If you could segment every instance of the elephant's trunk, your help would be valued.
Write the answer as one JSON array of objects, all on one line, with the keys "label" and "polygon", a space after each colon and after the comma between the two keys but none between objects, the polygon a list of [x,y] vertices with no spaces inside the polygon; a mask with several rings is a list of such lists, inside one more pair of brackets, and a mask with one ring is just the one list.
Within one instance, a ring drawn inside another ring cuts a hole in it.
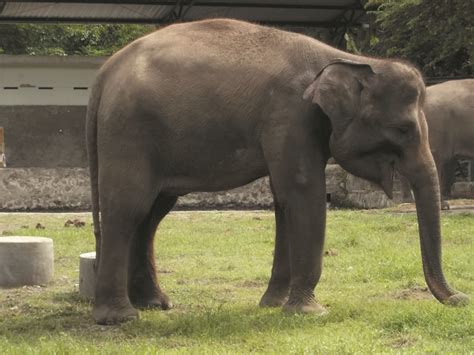
[{"label": "elephant's trunk", "polygon": [[440,192],[436,168],[429,148],[424,147],[423,152],[415,155],[419,157],[418,159],[411,157],[410,167],[403,172],[410,182],[415,196],[420,238],[422,260],[424,273],[427,284],[434,297],[444,304],[453,305],[464,305],[469,303],[469,297],[451,288],[446,281],[442,270],[441,251],[440,210]]}]

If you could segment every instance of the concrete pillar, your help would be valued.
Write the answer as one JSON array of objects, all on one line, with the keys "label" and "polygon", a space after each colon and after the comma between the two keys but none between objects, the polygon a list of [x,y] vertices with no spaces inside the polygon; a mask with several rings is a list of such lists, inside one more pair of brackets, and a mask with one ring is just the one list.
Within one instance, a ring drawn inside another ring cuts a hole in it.
[{"label": "concrete pillar", "polygon": [[18,287],[26,285],[45,285],[52,280],[54,272],[54,263],[53,242],[51,238],[36,237],[11,236],[7,237],[0,237],[0,287],[8,288],[11,287]]},{"label": "concrete pillar", "polygon": [[88,253],[84,253],[80,255],[79,282],[79,291],[80,295],[88,299],[94,299],[95,293],[95,283],[96,277],[94,267],[96,252],[90,252]]}]

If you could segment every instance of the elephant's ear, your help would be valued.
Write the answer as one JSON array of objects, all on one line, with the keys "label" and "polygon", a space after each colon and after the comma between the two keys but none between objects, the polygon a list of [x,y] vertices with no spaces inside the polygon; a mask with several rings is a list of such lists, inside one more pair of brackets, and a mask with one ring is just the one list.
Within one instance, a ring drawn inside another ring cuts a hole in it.
[{"label": "elephant's ear", "polygon": [[364,87],[368,87],[368,82],[371,76],[376,74],[370,65],[353,61],[339,59],[331,62],[322,69],[305,91],[303,95],[303,99],[308,100],[321,107],[322,111],[328,116],[332,124],[334,133],[343,131],[360,110],[360,101],[361,93]]}]

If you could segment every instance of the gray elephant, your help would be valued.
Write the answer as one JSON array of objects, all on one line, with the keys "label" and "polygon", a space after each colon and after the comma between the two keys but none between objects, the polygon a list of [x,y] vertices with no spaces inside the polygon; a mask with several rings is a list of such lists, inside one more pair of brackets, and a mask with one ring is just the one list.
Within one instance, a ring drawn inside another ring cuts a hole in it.
[{"label": "gray elephant", "polygon": [[[454,176],[457,160],[463,158],[474,159],[474,79],[448,81],[427,88],[424,108],[429,134],[429,141],[431,149],[438,172],[443,208],[449,208],[449,204],[443,199],[450,195],[450,190],[454,180]],[[403,202],[412,202],[412,197],[409,182],[401,177]]]},{"label": "gray elephant", "polygon": [[178,197],[194,191],[217,191],[241,186],[269,174],[275,203],[276,237],[273,267],[268,287],[260,302],[261,306],[282,306],[289,312],[325,313],[324,308],[315,300],[314,289],[321,275],[326,212],[325,166],[330,154],[349,172],[379,184],[388,195],[392,196],[392,176],[395,168],[407,177],[416,195],[425,278],[430,289],[439,302],[455,305],[468,303],[468,297],[450,288],[444,278],[441,266],[438,177],[428,143],[426,123],[422,109],[425,92],[423,80],[417,70],[404,63],[347,54],[306,36],[233,20],[218,19],[169,26],[135,41],[110,58],[100,71],[91,95],[87,116],[87,135],[98,265],[93,315],[97,323],[115,323],[139,317],[136,307],[172,307],[169,299],[161,289],[155,274],[153,239],[158,224],[173,207]]}]

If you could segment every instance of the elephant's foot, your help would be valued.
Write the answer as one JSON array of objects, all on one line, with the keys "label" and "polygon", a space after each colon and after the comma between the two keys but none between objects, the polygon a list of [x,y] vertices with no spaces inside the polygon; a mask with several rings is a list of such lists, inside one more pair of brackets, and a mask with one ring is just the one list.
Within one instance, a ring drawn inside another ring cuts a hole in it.
[{"label": "elephant's foot", "polygon": [[288,299],[289,289],[287,288],[275,288],[269,287],[262,297],[259,304],[260,307],[279,307],[283,306]]},{"label": "elephant's foot", "polygon": [[450,210],[450,205],[448,201],[444,200],[442,201],[441,202],[441,209],[444,210]]},{"label": "elephant's foot", "polygon": [[142,293],[133,292],[130,296],[131,301],[134,306],[141,309],[148,308],[159,308],[163,310],[167,310],[172,309],[173,305],[168,296],[164,293],[160,291],[154,292],[140,292]]},{"label": "elephant's foot", "polygon": [[96,323],[104,325],[112,325],[138,319],[139,318],[139,314],[138,310],[134,308],[131,304],[124,303],[119,306],[112,306],[105,304],[100,305],[96,305],[93,310],[93,316],[96,322]]},{"label": "elephant's foot", "polygon": [[283,305],[283,309],[286,313],[293,314],[297,313],[304,314],[326,315],[329,312],[321,305],[317,302],[313,294],[311,292],[311,296],[301,297],[292,297]]}]

